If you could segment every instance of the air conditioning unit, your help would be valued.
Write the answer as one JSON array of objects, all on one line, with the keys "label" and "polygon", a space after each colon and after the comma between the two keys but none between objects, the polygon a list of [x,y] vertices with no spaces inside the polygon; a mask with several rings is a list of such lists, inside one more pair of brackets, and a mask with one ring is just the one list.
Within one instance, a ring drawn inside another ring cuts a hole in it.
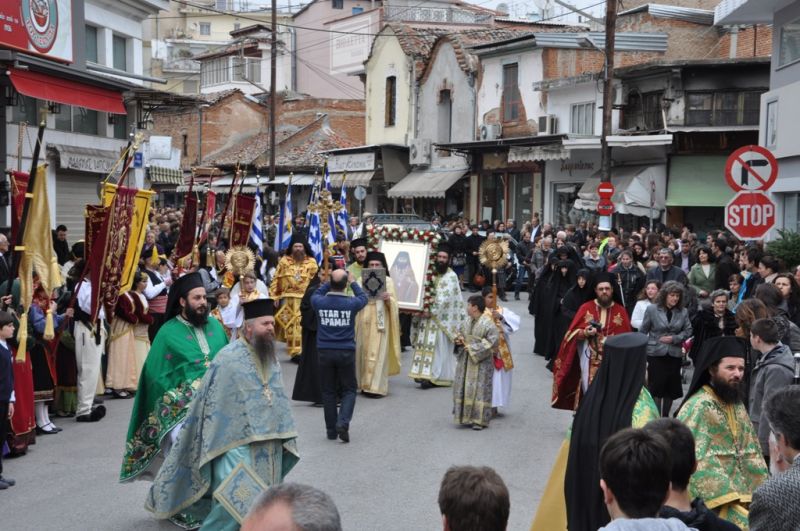
[{"label": "air conditioning unit", "polygon": [[539,128],[538,135],[550,135],[557,134],[557,117],[554,115],[548,115],[539,117]]},{"label": "air conditioning unit", "polygon": [[501,137],[502,132],[502,128],[500,124],[483,124],[480,128],[480,140],[495,140]]},{"label": "air conditioning unit", "polygon": [[431,163],[431,139],[412,139],[409,152],[409,163],[413,165],[427,165]]}]

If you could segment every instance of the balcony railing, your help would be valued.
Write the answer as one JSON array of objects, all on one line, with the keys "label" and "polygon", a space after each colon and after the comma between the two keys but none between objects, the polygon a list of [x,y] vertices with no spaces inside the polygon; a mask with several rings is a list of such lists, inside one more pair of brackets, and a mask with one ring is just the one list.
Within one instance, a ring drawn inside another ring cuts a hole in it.
[{"label": "balcony railing", "polygon": [[385,20],[395,22],[424,22],[445,23],[468,24],[478,24],[487,22],[491,20],[491,15],[472,11],[454,8],[417,7],[389,6],[385,6],[384,9]]}]

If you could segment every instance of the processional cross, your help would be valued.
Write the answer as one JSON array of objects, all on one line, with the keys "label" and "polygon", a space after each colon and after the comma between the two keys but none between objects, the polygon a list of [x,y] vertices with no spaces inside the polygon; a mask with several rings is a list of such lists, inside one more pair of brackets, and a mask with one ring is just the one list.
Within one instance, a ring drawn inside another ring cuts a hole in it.
[{"label": "processional cross", "polygon": [[326,242],[323,247],[323,255],[324,259],[323,272],[324,277],[327,278],[329,271],[329,255],[327,243],[329,235],[332,229],[329,223],[330,216],[338,214],[344,207],[340,202],[333,199],[330,190],[322,188],[318,193],[317,200],[308,206],[308,210],[320,216],[320,228],[323,242]]}]

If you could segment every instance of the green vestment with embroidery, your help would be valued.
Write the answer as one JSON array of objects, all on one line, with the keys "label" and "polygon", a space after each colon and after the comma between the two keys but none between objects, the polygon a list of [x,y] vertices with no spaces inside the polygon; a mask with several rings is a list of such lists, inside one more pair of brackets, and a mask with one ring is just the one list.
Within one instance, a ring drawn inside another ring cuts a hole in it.
[{"label": "green vestment with embroidery", "polygon": [[120,475],[120,481],[127,481],[135,478],[152,479],[161,461],[162,439],[185,417],[188,406],[199,383],[218,351],[227,344],[228,340],[223,327],[216,319],[210,317],[202,329],[194,327],[181,317],[175,317],[165,323],[159,330],[153,342],[142,370],[131,416]]}]

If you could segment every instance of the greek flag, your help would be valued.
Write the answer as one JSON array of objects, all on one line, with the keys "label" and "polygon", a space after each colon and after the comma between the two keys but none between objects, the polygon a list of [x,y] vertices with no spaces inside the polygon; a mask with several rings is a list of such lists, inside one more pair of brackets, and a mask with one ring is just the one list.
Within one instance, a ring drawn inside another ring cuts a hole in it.
[{"label": "greek flag", "polygon": [[289,182],[283,206],[280,212],[278,229],[276,233],[274,249],[279,253],[290,246],[292,235],[292,222],[293,218],[291,202],[291,182]]},{"label": "greek flag", "polygon": [[322,240],[320,225],[319,214],[313,213],[310,217],[309,227],[308,231],[309,237],[309,244],[313,255],[319,265],[321,265],[324,258]]},{"label": "greek flag", "polygon": [[349,222],[347,210],[346,187],[346,172],[343,176],[340,198],[340,202],[342,209],[336,214],[336,224],[337,230],[343,235],[345,239],[348,239],[348,226]]},{"label": "greek flag", "polygon": [[[327,241],[328,246],[334,245],[336,241],[337,222],[335,218],[333,213],[328,214],[328,223],[330,227],[330,230],[328,234]],[[331,188],[330,176],[327,164],[325,165],[324,180],[324,189],[330,192]],[[346,232],[345,235],[346,238]]]},{"label": "greek flag", "polygon": [[261,195],[260,188],[257,188],[255,195],[255,204],[254,213],[249,236],[251,242],[255,245],[258,250],[258,256],[263,256],[263,248],[264,244],[263,233],[263,221],[261,201]]}]

